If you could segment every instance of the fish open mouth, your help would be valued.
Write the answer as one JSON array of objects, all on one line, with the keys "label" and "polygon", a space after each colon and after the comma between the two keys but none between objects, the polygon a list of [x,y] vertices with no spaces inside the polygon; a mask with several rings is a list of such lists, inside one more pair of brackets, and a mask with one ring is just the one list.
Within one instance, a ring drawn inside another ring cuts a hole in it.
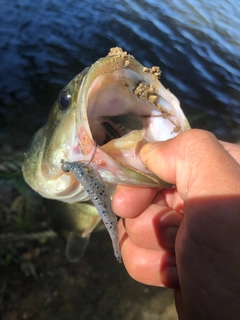
[{"label": "fish open mouth", "polygon": [[[162,141],[172,138],[189,127],[187,120],[181,109],[178,99],[159,82],[160,71],[159,67],[146,68],[130,55],[117,48],[112,55],[111,52],[107,57],[100,59],[85,71],[77,96],[77,132],[78,144],[76,149],[81,151],[76,153],[78,161],[91,162],[92,166],[98,171],[105,181],[116,183],[136,184],[147,176],[154,176],[144,167],[139,155],[142,147],[146,142]],[[93,157],[93,140],[98,147]]]},{"label": "fish open mouth", "polygon": [[102,74],[95,78],[88,90],[87,97],[87,106],[86,110],[89,128],[93,139],[100,146],[109,154],[122,162],[141,170],[145,170],[138,156],[140,148],[144,143],[154,141],[166,140],[173,137],[185,129],[186,123],[182,121],[185,117],[180,109],[178,99],[162,86],[157,76],[149,72],[150,69],[142,67],[141,69],[134,70],[130,68],[123,68],[110,73]]}]

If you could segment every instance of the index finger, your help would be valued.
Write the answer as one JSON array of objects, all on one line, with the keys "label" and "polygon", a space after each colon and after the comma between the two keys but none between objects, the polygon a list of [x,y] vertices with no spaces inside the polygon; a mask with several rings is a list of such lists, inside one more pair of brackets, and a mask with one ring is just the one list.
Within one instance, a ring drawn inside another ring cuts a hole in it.
[{"label": "index finger", "polygon": [[112,200],[112,207],[115,213],[119,216],[125,218],[132,218],[138,215],[149,206],[155,195],[158,190],[157,188],[140,187],[118,186]]},{"label": "index finger", "polygon": [[236,162],[240,164],[240,148],[239,144],[235,144],[223,141],[219,141],[220,143],[229,154],[234,158]]}]

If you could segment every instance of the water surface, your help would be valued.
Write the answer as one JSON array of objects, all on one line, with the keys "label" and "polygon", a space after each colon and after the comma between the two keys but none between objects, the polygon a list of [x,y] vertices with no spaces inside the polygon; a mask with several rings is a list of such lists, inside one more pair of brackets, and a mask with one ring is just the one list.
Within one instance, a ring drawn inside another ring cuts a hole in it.
[{"label": "water surface", "polygon": [[121,46],[143,64],[148,66],[159,65],[162,71],[161,81],[180,99],[182,107],[189,118],[193,127],[205,128],[215,133],[219,138],[231,140],[239,137],[240,110],[239,106],[240,96],[240,32],[240,8],[238,1],[230,0],[226,1],[218,0],[211,2],[207,0],[177,0],[167,1],[139,0],[95,1],[91,0],[75,1],[44,0],[40,2],[25,0],[2,0],[0,15],[0,143],[8,141],[16,146],[25,144],[29,138],[45,121],[50,108],[61,88],[86,66],[90,65],[102,56],[106,55],[112,46]]}]

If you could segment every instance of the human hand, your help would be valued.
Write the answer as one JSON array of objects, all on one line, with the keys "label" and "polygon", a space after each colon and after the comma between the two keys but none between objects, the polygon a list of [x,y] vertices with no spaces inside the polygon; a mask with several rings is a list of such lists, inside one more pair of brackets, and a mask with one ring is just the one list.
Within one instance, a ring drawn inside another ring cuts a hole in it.
[{"label": "human hand", "polygon": [[152,188],[119,187],[113,199],[113,208],[116,214],[122,218],[119,223],[120,241],[123,260],[130,275],[135,279],[146,284],[176,288],[175,293],[176,305],[180,319],[240,319],[240,165],[240,147],[228,143],[220,142],[210,133],[199,130],[189,130],[170,140],[160,143],[154,143],[144,146],[141,152],[141,158],[146,167],[167,182],[176,184],[176,189],[159,191]]}]

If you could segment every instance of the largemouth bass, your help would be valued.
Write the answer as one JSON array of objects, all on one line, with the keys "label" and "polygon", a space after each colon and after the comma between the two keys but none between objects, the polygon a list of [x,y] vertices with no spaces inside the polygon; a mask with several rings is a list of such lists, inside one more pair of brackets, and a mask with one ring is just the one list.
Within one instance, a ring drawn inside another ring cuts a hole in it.
[{"label": "largemouth bass", "polygon": [[[23,172],[26,182],[37,192],[45,198],[57,200],[74,205],[76,202],[79,209],[79,221],[85,220],[77,229],[78,236],[88,239],[91,232],[101,219],[96,209],[92,209],[91,205],[86,206],[85,202],[90,200],[90,194],[84,187],[77,175],[62,169],[62,160],[70,164],[74,162],[90,165],[92,169],[93,175],[97,173],[103,181],[108,197],[111,197],[117,184],[154,187],[161,188],[169,188],[173,187],[147,170],[143,165],[139,157],[139,151],[146,142],[166,140],[175,136],[181,132],[190,128],[187,120],[180,107],[178,99],[159,82],[160,71],[158,67],[146,68],[119,47],[111,49],[107,57],[102,58],[76,76],[60,93],[50,113],[47,123],[34,135],[31,145],[25,155],[23,166]],[[67,257],[72,261],[77,260],[82,254],[86,247],[86,240],[82,249],[76,254],[70,254],[71,248],[68,242]],[[71,234],[71,239],[76,237]]]}]

